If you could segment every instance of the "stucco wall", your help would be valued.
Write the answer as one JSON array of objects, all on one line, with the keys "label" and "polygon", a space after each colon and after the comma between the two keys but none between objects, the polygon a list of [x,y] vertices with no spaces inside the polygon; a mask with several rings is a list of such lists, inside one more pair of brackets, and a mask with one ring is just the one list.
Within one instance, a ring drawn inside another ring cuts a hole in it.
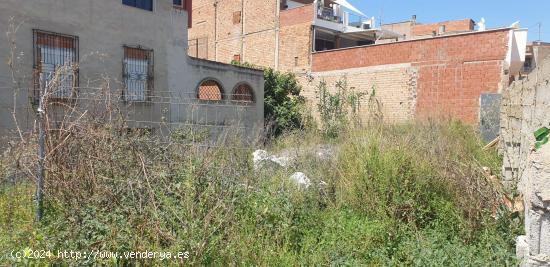
[{"label": "stucco wall", "polygon": [[[247,109],[250,127],[263,125],[263,75],[261,71],[191,60],[187,55],[187,11],[174,9],[170,0],[155,0],[153,12],[123,5],[120,1],[102,0],[93,1],[79,0],[5,0],[0,11],[0,31],[4,32],[8,30],[9,19],[13,17],[15,23],[21,24],[16,33],[17,76],[24,89],[20,92],[17,107],[25,111],[18,114],[20,126],[30,130],[34,125],[34,115],[29,107],[28,88],[32,88],[33,56],[33,29],[37,29],[77,36],[79,40],[79,74],[81,87],[100,87],[107,79],[112,90],[122,90],[122,63],[124,55],[123,45],[139,45],[154,50],[154,79],[153,102],[160,97],[170,94],[192,98],[196,95],[197,86],[201,80],[207,77],[215,77],[225,86],[232,89],[238,82],[247,82],[255,91],[258,101]],[[11,110],[13,106],[13,93],[9,67],[5,64],[0,64],[0,87],[10,87],[0,91],[0,97],[3,111],[0,117],[0,132],[3,136],[14,129],[13,121],[7,107]],[[173,123],[181,122],[181,116],[166,117],[161,113],[163,109],[154,103],[146,104],[132,104],[131,108],[127,108],[127,103],[119,103],[125,109],[131,109],[131,119],[138,121],[158,121],[162,118]],[[6,62],[11,47],[5,34],[0,34],[0,47],[2,62]]]}]

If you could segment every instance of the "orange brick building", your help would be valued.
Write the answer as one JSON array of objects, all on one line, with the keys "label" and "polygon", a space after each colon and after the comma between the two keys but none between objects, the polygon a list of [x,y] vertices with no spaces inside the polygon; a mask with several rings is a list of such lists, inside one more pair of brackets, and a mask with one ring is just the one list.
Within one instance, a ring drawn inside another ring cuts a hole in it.
[{"label": "orange brick building", "polygon": [[[475,22],[469,19],[428,24],[417,23],[415,15],[410,21],[383,25],[377,28],[374,20],[362,16],[358,21],[351,18],[352,12],[340,6],[338,0],[302,0],[298,1],[270,0],[261,1],[243,0],[193,0],[194,13],[193,26],[189,33],[191,55],[223,62],[239,61],[296,73],[304,88],[303,93],[314,108],[316,101],[316,88],[321,80],[331,84],[345,78],[350,89],[363,92],[371,92],[375,90],[385,118],[389,121],[405,121],[420,117],[443,117],[456,118],[472,123],[480,121],[480,96],[484,94],[497,93],[508,85],[510,80],[519,73],[525,57],[526,30],[509,28],[475,31]],[[365,108],[359,111],[363,115],[368,115]]]},{"label": "orange brick building", "polygon": [[[251,0],[193,0],[193,22],[192,27],[189,31],[189,52],[190,56],[208,59],[226,63],[236,60],[285,71],[304,72],[311,70],[311,52],[329,49],[355,46],[363,44],[367,40],[376,38],[376,31],[363,31],[362,27],[370,28],[371,22],[359,22],[358,18],[354,22],[349,20],[349,13],[328,7],[333,1],[327,0],[302,0],[298,1],[272,0],[255,1]],[[363,35],[353,36],[359,31]],[[365,43],[375,43],[373,40]]]}]

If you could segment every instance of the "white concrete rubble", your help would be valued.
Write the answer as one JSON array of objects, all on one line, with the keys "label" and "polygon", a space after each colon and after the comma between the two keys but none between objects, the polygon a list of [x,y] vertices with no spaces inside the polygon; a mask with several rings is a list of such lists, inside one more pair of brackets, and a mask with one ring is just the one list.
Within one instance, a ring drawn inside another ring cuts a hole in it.
[{"label": "white concrete rubble", "polygon": [[304,173],[300,172],[296,172],[290,177],[292,181],[293,181],[298,185],[306,188],[306,189],[310,187],[311,185],[311,181]]}]

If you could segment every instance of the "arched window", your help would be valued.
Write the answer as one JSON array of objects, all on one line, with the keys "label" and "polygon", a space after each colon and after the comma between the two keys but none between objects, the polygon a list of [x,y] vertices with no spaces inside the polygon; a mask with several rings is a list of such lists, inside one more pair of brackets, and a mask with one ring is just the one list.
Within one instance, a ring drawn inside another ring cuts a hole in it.
[{"label": "arched window", "polygon": [[223,99],[222,87],[220,85],[217,81],[210,79],[206,79],[199,85],[198,92],[198,99],[200,100],[213,101],[218,101]]},{"label": "arched window", "polygon": [[233,92],[232,96],[232,100],[236,102],[245,103],[253,103],[254,101],[254,96],[252,88],[247,84],[243,83],[238,85],[237,85]]}]

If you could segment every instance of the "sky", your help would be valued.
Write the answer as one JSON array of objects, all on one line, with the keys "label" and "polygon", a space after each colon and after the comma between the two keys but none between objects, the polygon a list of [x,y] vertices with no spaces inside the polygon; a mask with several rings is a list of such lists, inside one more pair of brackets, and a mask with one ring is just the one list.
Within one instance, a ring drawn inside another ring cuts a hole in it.
[{"label": "sky", "polygon": [[389,23],[410,20],[412,15],[417,15],[417,22],[422,23],[428,23],[451,20],[470,18],[477,22],[484,16],[488,28],[506,27],[519,20],[522,27],[529,29],[529,41],[539,40],[539,30],[538,23],[541,23],[541,40],[550,42],[550,0],[525,0],[521,1],[503,0],[462,0],[458,1],[454,0],[347,0],[370,17],[374,16],[379,24],[380,16],[383,23]]}]

